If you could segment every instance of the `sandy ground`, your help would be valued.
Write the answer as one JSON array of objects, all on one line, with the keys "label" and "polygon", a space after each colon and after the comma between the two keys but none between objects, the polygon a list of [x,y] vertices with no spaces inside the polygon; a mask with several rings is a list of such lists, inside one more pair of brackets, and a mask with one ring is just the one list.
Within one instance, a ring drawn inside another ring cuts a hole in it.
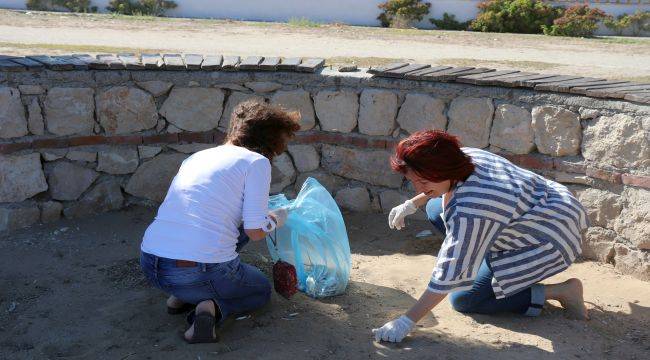
[{"label": "sandy ground", "polygon": [[[248,319],[228,322],[221,332],[221,342],[215,344],[187,345],[179,337],[185,326],[183,317],[167,315],[165,311],[165,295],[146,284],[139,271],[137,258],[140,239],[153,214],[153,209],[134,208],[121,212],[111,213],[76,221],[63,220],[55,224],[35,226],[0,238],[0,359],[319,359],[357,359],[378,358],[411,359],[541,359],[545,358],[580,359],[646,359],[650,348],[650,285],[616,273],[611,267],[589,262],[577,264],[553,279],[559,281],[571,276],[583,279],[592,320],[583,322],[566,319],[561,308],[549,303],[542,317],[534,319],[511,315],[493,316],[467,316],[454,312],[446,301],[421,323],[416,331],[400,345],[379,344],[372,341],[370,330],[400,314],[411,305],[426,285],[440,241],[438,237],[415,238],[415,234],[429,227],[424,222],[411,222],[406,231],[394,232],[388,229],[383,215],[346,215],[353,256],[351,282],[345,295],[317,302],[299,293],[289,301],[274,294],[269,309]],[[243,259],[269,272],[268,251],[263,243],[255,243],[242,253]]]},{"label": "sandy ground", "polygon": [[618,79],[650,80],[650,38],[611,38],[579,39],[531,35],[483,33],[408,29],[404,30],[346,26],[337,23],[315,27],[281,24],[215,20],[151,18],[34,12],[0,10],[0,53],[21,55],[39,53],[61,53],[84,52],[93,54],[103,52],[179,52],[208,54],[319,57],[327,58],[331,64],[355,62],[363,66],[389,62],[396,58],[417,62],[466,66],[485,66],[503,69],[511,68],[549,73],[572,74]]}]

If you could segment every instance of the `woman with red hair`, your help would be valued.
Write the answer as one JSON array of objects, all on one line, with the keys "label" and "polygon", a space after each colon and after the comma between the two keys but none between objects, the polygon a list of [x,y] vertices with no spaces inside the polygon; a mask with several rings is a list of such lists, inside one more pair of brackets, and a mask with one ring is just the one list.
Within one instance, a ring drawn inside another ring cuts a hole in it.
[{"label": "woman with red hair", "polygon": [[539,282],[568,268],[580,253],[582,231],[587,228],[586,212],[565,186],[516,166],[504,158],[483,150],[461,147],[457,138],[443,131],[433,130],[417,132],[400,142],[391,161],[392,169],[401,173],[412,183],[419,195],[392,209],[389,215],[389,227],[399,230],[405,226],[404,218],[425,205],[429,220],[445,237],[428,288],[413,307],[402,316],[373,331],[377,341],[399,342],[413,329],[416,323],[444,299],[449,292],[452,307],[459,312],[486,314],[509,312],[535,316],[540,314],[545,300],[555,299],[576,318],[589,319],[584,305],[582,283],[577,279],[570,279],[562,283],[541,285]]}]

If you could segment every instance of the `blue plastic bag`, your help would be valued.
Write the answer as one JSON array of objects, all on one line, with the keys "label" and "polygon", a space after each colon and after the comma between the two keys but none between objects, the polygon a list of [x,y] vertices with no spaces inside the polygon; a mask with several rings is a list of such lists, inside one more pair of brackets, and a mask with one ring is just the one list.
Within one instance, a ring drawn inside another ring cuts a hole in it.
[{"label": "blue plastic bag", "polygon": [[314,298],[322,298],[337,295],[344,292],[349,281],[351,262],[351,257],[347,233],[344,221],[340,211],[334,200],[327,190],[314,178],[308,178],[303,185],[296,199],[290,201],[282,194],[270,197],[269,209],[284,207],[288,210],[288,218],[286,224],[267,237],[267,245],[274,261],[282,260],[293,265],[296,269],[299,290]]}]

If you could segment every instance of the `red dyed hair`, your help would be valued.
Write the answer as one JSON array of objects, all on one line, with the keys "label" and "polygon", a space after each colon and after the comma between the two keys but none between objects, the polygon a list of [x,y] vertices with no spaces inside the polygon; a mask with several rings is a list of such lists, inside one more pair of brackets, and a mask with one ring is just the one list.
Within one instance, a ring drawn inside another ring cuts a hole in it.
[{"label": "red dyed hair", "polygon": [[457,181],[465,181],[475,169],[470,157],[463,152],[459,141],[457,137],[440,130],[428,130],[417,132],[398,143],[395,154],[391,159],[391,166],[393,170],[404,174],[410,169],[419,176],[433,182],[441,182],[446,180]]}]

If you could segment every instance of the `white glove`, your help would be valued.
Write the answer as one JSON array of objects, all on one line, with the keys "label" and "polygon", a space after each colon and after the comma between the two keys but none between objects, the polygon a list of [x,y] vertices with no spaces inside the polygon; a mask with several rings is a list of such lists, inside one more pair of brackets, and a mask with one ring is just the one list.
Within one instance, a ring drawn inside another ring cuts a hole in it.
[{"label": "white glove", "polygon": [[372,332],[375,336],[375,341],[401,342],[412,330],[415,326],[415,322],[414,322],[405,315],[402,316],[394,320],[387,323],[379,329],[373,329]]},{"label": "white glove", "polygon": [[391,229],[395,229],[400,230],[406,226],[404,220],[406,216],[411,215],[417,212],[417,208],[413,202],[409,199],[402,204],[395,207],[390,211],[388,219],[389,226]]},{"label": "white glove", "polygon": [[279,228],[283,226],[286,222],[288,215],[288,211],[284,208],[281,207],[276,209],[269,211],[269,216],[271,216],[274,220],[276,224],[276,228]]}]

